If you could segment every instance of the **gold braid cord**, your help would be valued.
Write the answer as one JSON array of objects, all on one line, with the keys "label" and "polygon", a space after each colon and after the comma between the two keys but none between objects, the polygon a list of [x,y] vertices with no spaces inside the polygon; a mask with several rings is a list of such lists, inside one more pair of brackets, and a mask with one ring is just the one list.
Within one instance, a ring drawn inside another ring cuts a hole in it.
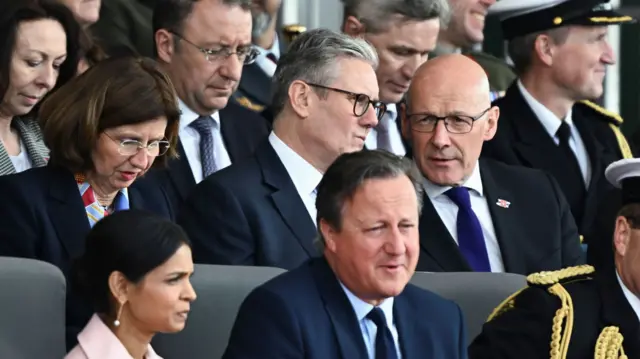
[{"label": "gold braid cord", "polygon": [[[549,292],[559,297],[561,301],[561,307],[556,311],[556,315],[553,319],[552,332],[550,347],[550,359],[566,359],[573,328],[574,314],[573,305],[571,297],[564,287],[559,282],[548,289]],[[564,325],[564,334],[563,331],[563,323]]]},{"label": "gold braid cord", "polygon": [[511,309],[515,306],[515,298],[525,289],[522,289],[518,291],[511,295],[497,306],[488,317],[487,322],[488,322],[494,319],[498,316]]},{"label": "gold braid cord", "polygon": [[569,279],[575,277],[591,274],[595,272],[594,266],[586,265],[581,265],[579,266],[570,267],[555,271],[545,271],[531,274],[527,278],[527,283],[534,285],[551,285],[556,284],[565,279]]},{"label": "gold braid cord", "polygon": [[619,328],[614,326],[610,326],[603,329],[597,341],[594,354],[594,359],[627,359],[622,346],[623,339],[624,339],[621,333],[619,333]]},{"label": "gold braid cord", "polygon": [[579,102],[587,106],[601,114],[612,119],[615,123],[608,124],[613,131],[624,159],[633,158],[633,155],[626,139],[620,130],[619,126],[621,126],[624,122],[621,116],[613,112],[609,111],[602,107],[592,102],[588,101],[581,101]]}]

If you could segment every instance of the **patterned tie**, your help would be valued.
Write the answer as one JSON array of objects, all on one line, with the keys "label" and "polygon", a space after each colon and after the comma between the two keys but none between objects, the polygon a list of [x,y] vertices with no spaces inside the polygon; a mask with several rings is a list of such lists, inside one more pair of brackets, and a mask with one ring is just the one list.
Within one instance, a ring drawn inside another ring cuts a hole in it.
[{"label": "patterned tie", "polygon": [[375,307],[367,314],[366,318],[374,322],[377,328],[377,332],[375,342],[375,359],[397,359],[397,353],[392,334],[388,326],[384,312],[379,307]]},{"label": "patterned tie", "polygon": [[377,136],[377,149],[384,150],[393,153],[391,143],[390,137],[389,128],[391,124],[391,119],[388,113],[383,116],[383,118],[377,123],[379,124],[375,127]]},{"label": "patterned tie", "polygon": [[199,133],[200,137],[200,152],[203,175],[203,179],[213,173],[217,170],[214,157],[214,143],[213,139],[212,126],[217,124],[217,122],[213,120],[211,116],[200,116],[189,125]]},{"label": "patterned tie", "polygon": [[[109,214],[107,210],[97,201],[94,191],[88,182],[84,181],[84,177],[76,175],[76,180],[89,222],[91,228],[100,220]],[[113,204],[114,211],[126,210],[129,209],[128,191],[125,189],[121,189],[115,197]]]},{"label": "patterned tie", "polygon": [[457,223],[458,242],[460,250],[469,263],[472,269],[479,272],[491,272],[487,251],[480,223],[471,206],[469,189],[461,186],[452,188],[445,193],[458,207],[458,211],[456,225]]}]

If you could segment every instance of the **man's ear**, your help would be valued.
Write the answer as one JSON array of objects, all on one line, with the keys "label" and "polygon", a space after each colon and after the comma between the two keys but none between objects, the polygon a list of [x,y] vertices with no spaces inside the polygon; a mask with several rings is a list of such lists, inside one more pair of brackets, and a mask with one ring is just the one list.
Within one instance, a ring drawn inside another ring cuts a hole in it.
[{"label": "man's ear", "polygon": [[487,126],[484,135],[484,140],[487,141],[492,140],[495,135],[497,131],[500,112],[499,107],[493,105],[487,113]]},{"label": "man's ear", "polygon": [[405,140],[410,141],[411,141],[412,136],[411,129],[411,125],[408,118],[407,113],[407,108],[406,101],[404,101],[398,105],[398,114],[401,121],[401,130],[402,136]]},{"label": "man's ear", "polygon": [[365,26],[359,20],[353,16],[348,16],[345,20],[343,26],[343,32],[351,36],[360,38],[364,37],[365,30]]},{"label": "man's ear", "polygon": [[311,95],[312,90],[309,85],[302,81],[296,80],[291,83],[288,92],[288,97],[289,103],[293,111],[296,112],[299,117],[303,118],[307,118],[310,113],[310,106],[313,99]]},{"label": "man's ear", "polygon": [[158,59],[166,63],[170,63],[175,51],[174,37],[171,33],[164,29],[160,29],[154,34],[156,46],[155,51]]}]

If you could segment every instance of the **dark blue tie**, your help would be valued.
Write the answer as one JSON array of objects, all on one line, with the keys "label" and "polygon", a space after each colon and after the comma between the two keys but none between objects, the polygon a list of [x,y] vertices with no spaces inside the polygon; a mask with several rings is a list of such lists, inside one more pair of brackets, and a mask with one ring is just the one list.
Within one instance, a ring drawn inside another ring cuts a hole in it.
[{"label": "dark blue tie", "polygon": [[214,144],[213,139],[212,126],[217,123],[209,116],[200,116],[189,125],[199,133],[200,137],[200,152],[203,176],[203,179],[216,171],[216,166],[214,158]]},{"label": "dark blue tie", "polygon": [[465,187],[453,187],[445,193],[458,207],[457,222],[458,244],[460,250],[474,271],[483,272],[490,272],[491,270],[486,247],[480,223],[471,206],[469,190]]},{"label": "dark blue tie", "polygon": [[390,330],[387,325],[386,319],[383,311],[378,307],[374,307],[366,316],[369,320],[373,321],[377,328],[377,331],[375,343],[375,359],[398,359],[393,337]]}]

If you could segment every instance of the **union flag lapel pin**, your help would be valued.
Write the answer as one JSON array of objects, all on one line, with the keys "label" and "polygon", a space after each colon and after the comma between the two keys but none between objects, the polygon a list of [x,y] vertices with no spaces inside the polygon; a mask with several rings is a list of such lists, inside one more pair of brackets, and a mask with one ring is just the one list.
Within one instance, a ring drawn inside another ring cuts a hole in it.
[{"label": "union flag lapel pin", "polygon": [[505,208],[509,208],[510,204],[511,204],[510,202],[503,199],[498,199],[496,203],[499,207]]}]

